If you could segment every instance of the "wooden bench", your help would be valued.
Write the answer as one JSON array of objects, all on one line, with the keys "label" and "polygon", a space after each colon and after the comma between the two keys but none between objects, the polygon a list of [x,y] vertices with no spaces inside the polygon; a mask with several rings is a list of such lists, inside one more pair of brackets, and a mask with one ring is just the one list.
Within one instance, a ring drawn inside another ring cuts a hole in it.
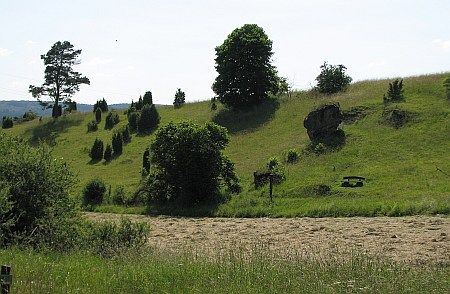
[{"label": "wooden bench", "polygon": [[356,176],[345,176],[342,181],[341,184],[342,187],[362,187],[364,183],[365,179],[364,177]]}]

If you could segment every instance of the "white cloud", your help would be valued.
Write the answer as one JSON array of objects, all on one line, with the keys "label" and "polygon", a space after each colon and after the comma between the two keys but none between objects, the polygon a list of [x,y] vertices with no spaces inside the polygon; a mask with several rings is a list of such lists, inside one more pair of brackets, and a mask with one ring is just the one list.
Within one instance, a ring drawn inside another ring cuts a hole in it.
[{"label": "white cloud", "polygon": [[433,44],[438,47],[446,51],[449,50],[450,50],[450,40],[448,40],[436,39],[432,41]]},{"label": "white cloud", "polygon": [[1,48],[0,46],[0,57],[4,57],[8,56],[13,52],[5,48]]}]

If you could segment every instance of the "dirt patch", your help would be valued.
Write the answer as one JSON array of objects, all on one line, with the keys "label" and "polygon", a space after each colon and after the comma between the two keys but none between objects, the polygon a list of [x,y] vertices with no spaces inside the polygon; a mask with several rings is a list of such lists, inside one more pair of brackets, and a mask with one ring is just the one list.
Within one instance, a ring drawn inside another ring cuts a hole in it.
[{"label": "dirt patch", "polygon": [[287,219],[259,218],[248,219],[240,218],[188,218],[154,217],[92,213],[86,213],[87,218],[95,221],[110,220],[117,220],[124,216],[134,221],[144,221],[149,223],[151,227],[151,233],[149,237],[149,244],[161,250],[178,251],[187,249],[194,250],[200,254],[207,254],[236,247],[249,249],[262,246],[287,257],[294,253],[298,255],[323,254],[357,251],[380,257],[385,257],[398,261],[405,261],[415,263],[429,263],[450,264],[450,218],[419,216],[391,218],[385,217],[364,218],[360,217],[348,218],[291,218]]}]

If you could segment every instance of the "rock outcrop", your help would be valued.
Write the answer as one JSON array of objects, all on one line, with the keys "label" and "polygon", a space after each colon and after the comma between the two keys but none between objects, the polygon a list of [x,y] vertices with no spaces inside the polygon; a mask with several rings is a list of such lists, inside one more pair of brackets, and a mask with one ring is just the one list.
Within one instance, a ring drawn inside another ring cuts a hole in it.
[{"label": "rock outcrop", "polygon": [[335,136],[338,131],[339,126],[343,120],[343,116],[340,110],[339,104],[328,104],[322,106],[311,112],[307,116],[304,121],[304,126],[307,130],[308,135],[311,141],[314,142],[326,141]]}]

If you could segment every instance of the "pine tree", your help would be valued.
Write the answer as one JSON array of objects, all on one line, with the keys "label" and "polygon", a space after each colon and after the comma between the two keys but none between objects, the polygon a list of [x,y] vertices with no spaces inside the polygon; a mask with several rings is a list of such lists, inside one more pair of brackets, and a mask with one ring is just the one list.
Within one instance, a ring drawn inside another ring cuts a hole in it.
[{"label": "pine tree", "polygon": [[100,108],[97,108],[95,112],[95,118],[97,123],[100,123],[101,122],[102,112]]},{"label": "pine tree", "polygon": [[90,156],[93,161],[100,160],[103,158],[103,154],[104,146],[103,141],[97,138],[96,138],[90,152]]},{"label": "pine tree", "polygon": [[114,155],[115,156],[122,154],[123,148],[123,139],[122,134],[121,132],[117,132],[113,134],[112,141],[112,147]]},{"label": "pine tree", "polygon": [[142,134],[149,133],[155,128],[156,128],[160,121],[160,117],[158,112],[154,104],[150,105],[145,105],[142,109],[139,120],[138,121],[138,132]]},{"label": "pine tree", "polygon": [[402,101],[404,100],[403,89],[403,80],[401,79],[397,79],[391,83],[389,83],[389,88],[387,94],[383,96],[383,100],[385,103],[392,102],[397,102]]},{"label": "pine tree", "polygon": [[107,145],[104,152],[104,160],[108,162],[112,159],[112,149],[110,145],[111,144],[107,144]]},{"label": "pine tree", "polygon": [[146,105],[149,105],[153,104],[152,96],[152,92],[151,91],[147,91],[144,95],[142,101],[142,107]]},{"label": "pine tree", "polygon": [[179,87],[176,92],[173,104],[175,108],[178,108],[182,106],[185,102],[185,94]]},{"label": "pine tree", "polygon": [[126,125],[122,132],[123,141],[124,143],[128,143],[131,142],[131,137],[130,132],[129,125]]}]

